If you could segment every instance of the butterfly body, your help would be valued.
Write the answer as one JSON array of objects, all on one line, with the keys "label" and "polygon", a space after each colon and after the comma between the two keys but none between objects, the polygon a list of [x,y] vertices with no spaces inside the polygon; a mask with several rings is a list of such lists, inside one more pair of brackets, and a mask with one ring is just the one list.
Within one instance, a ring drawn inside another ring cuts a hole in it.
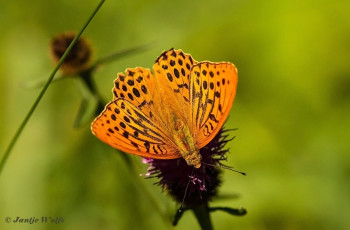
[{"label": "butterfly body", "polygon": [[186,161],[188,164],[198,168],[202,165],[200,164],[201,160],[201,155],[199,154],[199,150],[191,132],[190,131],[189,127],[179,120],[175,122],[176,129],[175,127],[174,141],[179,151],[182,156]]},{"label": "butterfly body", "polygon": [[225,62],[216,63],[210,62],[197,62],[189,55],[184,53],[180,50],[170,50],[162,53],[153,66],[153,71],[139,67],[132,69],[127,69],[125,74],[119,73],[113,89],[114,98],[106,107],[104,111],[92,122],[92,131],[99,139],[112,146],[125,152],[145,157],[159,159],[174,159],[183,157],[189,165],[199,168],[201,164],[201,156],[198,151],[213,139],[224,123],[232,106],[236,91],[237,81],[237,70],[233,64]]}]

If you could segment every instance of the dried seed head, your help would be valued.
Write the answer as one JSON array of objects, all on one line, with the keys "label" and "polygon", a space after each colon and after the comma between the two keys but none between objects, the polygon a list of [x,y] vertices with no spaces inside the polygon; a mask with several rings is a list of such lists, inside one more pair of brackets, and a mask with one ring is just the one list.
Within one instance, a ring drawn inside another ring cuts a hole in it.
[{"label": "dried seed head", "polygon": [[[61,66],[61,70],[64,75],[71,75],[79,73],[87,70],[90,66],[92,58],[92,47],[90,43],[86,38],[80,37],[77,42],[72,49]],[[63,55],[66,50],[77,34],[74,32],[65,32],[55,36],[51,41],[50,52],[51,50],[51,55],[55,63],[57,63]]]}]

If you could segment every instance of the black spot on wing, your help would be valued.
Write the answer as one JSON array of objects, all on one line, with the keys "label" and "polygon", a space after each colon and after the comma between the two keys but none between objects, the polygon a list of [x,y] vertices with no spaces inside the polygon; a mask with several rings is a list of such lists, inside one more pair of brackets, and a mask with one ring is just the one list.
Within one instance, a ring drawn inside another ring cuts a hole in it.
[{"label": "black spot on wing", "polygon": [[127,81],[127,83],[129,86],[133,86],[134,85],[134,81],[130,79]]},{"label": "black spot on wing", "polygon": [[134,99],[131,93],[129,93],[127,94],[130,100],[132,101]]},{"label": "black spot on wing", "polygon": [[147,94],[147,89],[144,84],[143,86],[142,84],[141,89],[144,94]]},{"label": "black spot on wing", "polygon": [[133,90],[132,90],[134,95],[139,98],[141,96],[139,91],[137,90],[139,89],[133,88]]},{"label": "black spot on wing", "polygon": [[147,151],[148,153],[150,149],[150,144],[147,140],[146,142],[145,140],[144,145],[146,147]]},{"label": "black spot on wing", "polygon": [[136,73],[130,70],[126,73],[130,76],[133,77],[134,75]]},{"label": "black spot on wing", "polygon": [[167,77],[170,82],[174,81],[173,80],[173,78],[171,74],[169,73],[167,73]]},{"label": "black spot on wing", "polygon": [[174,74],[176,78],[179,78],[180,76],[179,72],[177,68],[174,68]]},{"label": "black spot on wing", "polygon": [[138,144],[132,141],[131,140],[131,144],[138,149],[139,149],[139,148]]},{"label": "black spot on wing", "polygon": [[144,79],[142,78],[144,77],[140,76],[135,80],[139,83]]}]

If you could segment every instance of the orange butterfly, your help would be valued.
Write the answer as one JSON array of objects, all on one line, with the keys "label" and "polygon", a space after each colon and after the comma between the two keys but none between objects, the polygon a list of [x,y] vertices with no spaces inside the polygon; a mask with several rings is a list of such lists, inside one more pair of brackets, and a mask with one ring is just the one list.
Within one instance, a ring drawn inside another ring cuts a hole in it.
[{"label": "orange butterfly", "polygon": [[108,104],[103,111],[92,123],[92,131],[99,139],[113,147],[128,153],[155,159],[173,159],[183,157],[189,165],[199,168],[201,164],[201,156],[198,150],[210,142],[221,128],[227,118],[235,97],[238,79],[236,67],[232,63],[224,62],[216,63],[207,61],[197,62],[189,55],[180,50],[171,49],[162,53],[157,59],[153,67],[153,72],[149,69],[140,67],[126,69],[126,74],[120,73],[114,83],[113,92],[114,96],[113,101]]}]

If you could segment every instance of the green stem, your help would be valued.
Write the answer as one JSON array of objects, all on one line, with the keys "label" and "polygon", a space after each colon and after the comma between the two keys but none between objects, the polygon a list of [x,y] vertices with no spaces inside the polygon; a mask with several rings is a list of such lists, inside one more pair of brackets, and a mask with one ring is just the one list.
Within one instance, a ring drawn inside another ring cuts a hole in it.
[{"label": "green stem", "polygon": [[191,208],[194,213],[196,217],[198,222],[203,230],[213,230],[213,228],[210,216],[208,205],[207,203],[202,204],[202,205]]},{"label": "green stem", "polygon": [[89,24],[103,4],[105,0],[101,0],[100,2],[86,22],[80,31],[75,37],[61,58],[49,77],[45,85],[44,86],[36,99],[17,130],[6,150],[1,160],[0,165],[0,175],[9,156],[14,146],[20,135],[27,123],[46,91],[54,77],[59,68],[64,61],[71,50],[83,32]]},{"label": "green stem", "polygon": [[176,213],[174,217],[172,225],[175,226],[176,226],[183,215],[185,211],[189,210],[188,208],[180,207]]},{"label": "green stem", "polygon": [[93,81],[92,76],[92,71],[90,68],[90,70],[80,73],[80,76],[87,87],[94,97],[96,97],[98,101],[98,104],[95,113],[96,116],[100,114],[104,109],[106,102],[103,101],[102,97],[98,91],[96,86]]}]

